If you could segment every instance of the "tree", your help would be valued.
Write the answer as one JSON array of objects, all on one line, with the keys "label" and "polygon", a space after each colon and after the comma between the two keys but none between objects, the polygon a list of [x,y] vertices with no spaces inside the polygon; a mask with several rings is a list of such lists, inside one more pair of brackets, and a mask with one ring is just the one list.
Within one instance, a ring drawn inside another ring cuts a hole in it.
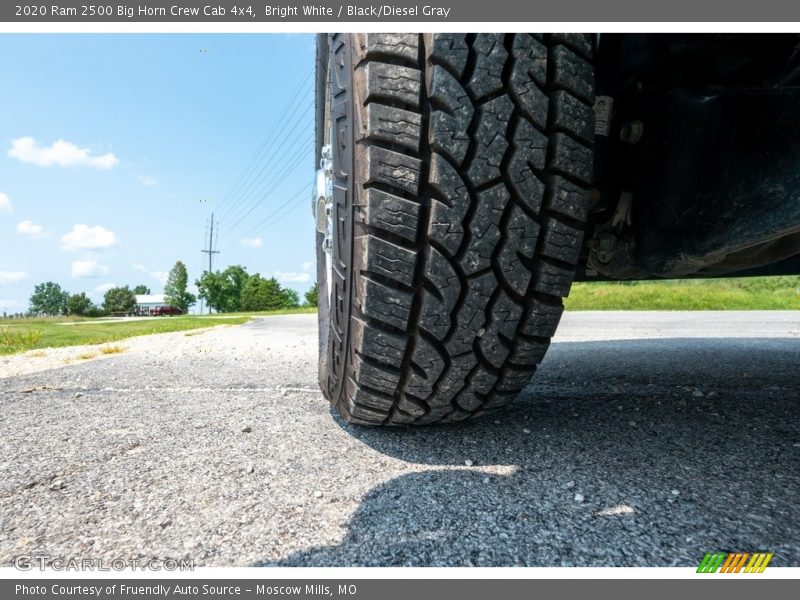
[{"label": "tree", "polygon": [[292,289],[288,288],[281,289],[281,301],[282,305],[281,308],[297,308],[300,304],[299,296],[298,292]]},{"label": "tree", "polygon": [[110,313],[122,312],[127,313],[132,311],[136,305],[135,293],[127,286],[113,288],[107,291],[104,296],[103,308]]},{"label": "tree", "polygon": [[88,296],[83,292],[70,296],[68,302],[68,314],[82,316],[86,315],[93,307],[92,303]]},{"label": "tree", "polygon": [[196,300],[195,296],[187,291],[188,275],[185,264],[178,260],[170,272],[164,290],[166,303],[170,305],[181,309],[182,312],[186,313],[191,305],[195,304]]},{"label": "tree", "polygon": [[68,309],[69,293],[61,288],[57,283],[51,282],[46,282],[35,286],[33,294],[30,299],[29,313],[36,315],[43,315],[54,316],[67,314]]},{"label": "tree", "polygon": [[306,305],[313,307],[318,307],[318,284],[316,281],[312,288],[304,294]]},{"label": "tree", "polygon": [[136,295],[149,295],[152,293],[151,292],[150,288],[145,285],[141,284],[136,286],[133,289],[133,293]]},{"label": "tree", "polygon": [[248,279],[242,291],[241,304],[241,309],[249,311],[261,311],[276,310],[284,307],[287,300],[286,296],[279,283],[275,278],[265,279],[256,273]]},{"label": "tree", "polygon": [[235,312],[241,310],[241,298],[243,289],[250,277],[245,268],[239,265],[228,266],[223,273],[226,295],[228,300],[225,307],[225,312]]},{"label": "tree", "polygon": [[225,312],[224,308],[227,302],[224,286],[224,279],[220,271],[212,272],[207,270],[195,283],[198,289],[198,296],[205,300],[210,309],[214,309],[218,312]]},{"label": "tree", "polygon": [[241,310],[241,300],[243,288],[250,277],[245,268],[238,265],[228,266],[224,271],[206,272],[196,282],[200,297],[205,299],[209,306],[219,312],[235,312]]}]

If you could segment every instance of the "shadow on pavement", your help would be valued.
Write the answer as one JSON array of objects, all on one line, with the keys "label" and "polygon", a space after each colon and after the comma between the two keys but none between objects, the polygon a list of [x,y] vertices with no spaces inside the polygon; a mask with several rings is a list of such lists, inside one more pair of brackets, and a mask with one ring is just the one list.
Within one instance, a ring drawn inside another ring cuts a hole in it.
[{"label": "shadow on pavement", "polygon": [[800,417],[800,338],[700,339],[692,338],[555,343],[536,377],[511,408],[472,423],[436,428],[384,430],[353,427],[336,420],[348,433],[380,453],[417,465],[420,471],[390,480],[365,495],[340,544],[301,551],[276,564],[301,566],[404,565],[429,566],[482,565],[693,566],[709,551],[775,551],[774,565],[800,565]]}]

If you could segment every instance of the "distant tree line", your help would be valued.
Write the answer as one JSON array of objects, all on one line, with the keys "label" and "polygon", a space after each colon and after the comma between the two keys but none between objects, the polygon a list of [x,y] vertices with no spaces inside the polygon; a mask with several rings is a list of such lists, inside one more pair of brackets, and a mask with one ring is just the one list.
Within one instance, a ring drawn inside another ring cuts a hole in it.
[{"label": "distant tree line", "polygon": [[35,286],[33,295],[30,297],[28,314],[35,316],[65,316],[69,315],[94,317],[105,316],[109,314],[123,312],[130,312],[137,306],[135,297],[141,289],[150,289],[143,285],[137,286],[132,290],[128,286],[114,287],[105,292],[102,304],[96,306],[85,292],[71,294],[62,288],[59,284],[52,282],[46,282]]},{"label": "distant tree line", "polygon": [[[151,289],[143,284],[137,285],[132,289],[128,286],[120,286],[109,289],[105,292],[102,304],[96,306],[84,292],[71,294],[53,282],[46,282],[35,286],[33,295],[30,297],[28,314],[36,316],[66,316],[70,315],[94,317],[117,313],[132,313],[136,306],[136,295],[151,295]],[[188,275],[184,262],[178,261],[169,273],[164,290],[166,304],[180,308],[185,313],[196,301],[195,296],[187,291]]]},{"label": "distant tree line", "polygon": [[[206,272],[196,282],[199,292],[199,297],[204,299],[210,307],[219,312],[264,311],[299,307],[301,303],[298,293],[294,290],[282,287],[274,277],[265,278],[258,274],[248,274],[244,267],[237,265],[227,267],[224,271]],[[131,288],[127,285],[115,287],[106,291],[101,304],[95,305],[85,292],[71,294],[55,282],[48,281],[35,286],[27,315],[38,316],[78,316],[97,317],[117,313],[132,313],[136,306],[136,295],[151,295],[151,290],[148,286],[141,284]],[[180,308],[185,314],[198,299],[188,291],[188,273],[184,263],[179,260],[169,273],[164,290],[166,304]],[[317,283],[305,295],[305,306],[317,306]]]},{"label": "distant tree line", "polygon": [[[282,287],[275,277],[266,278],[258,274],[249,274],[242,265],[234,265],[220,271],[206,272],[196,282],[200,298],[204,299],[209,307],[219,312],[262,311],[296,308],[301,305],[299,295],[294,289]],[[306,305],[316,306],[316,285],[305,295]]]}]

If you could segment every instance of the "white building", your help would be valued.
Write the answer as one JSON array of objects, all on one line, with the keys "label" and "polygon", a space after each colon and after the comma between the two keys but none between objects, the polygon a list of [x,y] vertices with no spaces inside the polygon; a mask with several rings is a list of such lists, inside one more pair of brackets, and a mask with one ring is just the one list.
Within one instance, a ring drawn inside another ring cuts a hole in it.
[{"label": "white building", "polygon": [[164,294],[152,294],[150,295],[136,295],[136,313],[139,315],[149,315],[152,308],[153,309],[167,306]]}]

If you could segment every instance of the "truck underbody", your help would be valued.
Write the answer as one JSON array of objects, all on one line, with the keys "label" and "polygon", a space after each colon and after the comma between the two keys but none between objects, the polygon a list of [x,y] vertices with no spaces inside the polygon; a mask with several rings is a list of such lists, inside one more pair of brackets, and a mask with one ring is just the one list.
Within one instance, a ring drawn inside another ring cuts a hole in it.
[{"label": "truck underbody", "polygon": [[597,41],[596,75],[595,181],[590,200],[588,227],[576,280],[703,277],[800,273],[800,53],[797,35],[728,35],[602,34]]}]

